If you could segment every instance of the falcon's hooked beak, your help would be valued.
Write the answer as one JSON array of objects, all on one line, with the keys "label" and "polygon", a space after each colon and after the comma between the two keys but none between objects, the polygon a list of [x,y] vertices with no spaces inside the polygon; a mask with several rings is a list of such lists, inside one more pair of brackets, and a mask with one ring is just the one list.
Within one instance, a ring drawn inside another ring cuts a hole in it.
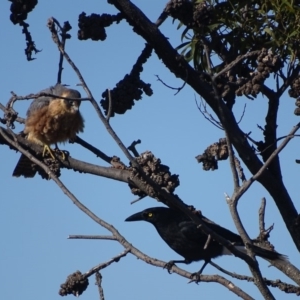
[{"label": "falcon's hooked beak", "polygon": [[125,219],[125,221],[140,221],[145,220],[145,219],[142,213],[140,212],[137,213],[132,215]]}]

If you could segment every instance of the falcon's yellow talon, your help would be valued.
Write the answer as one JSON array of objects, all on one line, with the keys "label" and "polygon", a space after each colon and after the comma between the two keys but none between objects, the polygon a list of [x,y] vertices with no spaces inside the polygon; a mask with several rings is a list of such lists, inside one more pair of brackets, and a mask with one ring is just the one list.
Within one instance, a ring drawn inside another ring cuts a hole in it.
[{"label": "falcon's yellow talon", "polygon": [[66,156],[64,152],[65,151],[60,150],[62,158],[62,160],[66,161],[64,160],[66,160]]},{"label": "falcon's yellow talon", "polygon": [[47,151],[48,153],[54,161],[55,159],[55,155],[54,157],[53,151],[48,145],[44,145],[44,147],[42,155],[44,157]]},{"label": "falcon's yellow talon", "polygon": [[64,150],[60,150],[57,146],[55,150],[54,148],[54,150],[57,154],[61,156],[61,160],[65,161],[67,160],[67,156],[69,156],[69,152]]}]

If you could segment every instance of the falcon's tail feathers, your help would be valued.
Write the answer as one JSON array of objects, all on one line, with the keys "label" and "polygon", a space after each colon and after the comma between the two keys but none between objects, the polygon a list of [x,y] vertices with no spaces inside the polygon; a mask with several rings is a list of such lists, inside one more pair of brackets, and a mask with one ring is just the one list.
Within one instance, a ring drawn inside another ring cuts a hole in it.
[{"label": "falcon's tail feathers", "polygon": [[35,176],[36,172],[36,168],[35,168],[33,163],[24,155],[22,154],[13,172],[12,176],[17,177],[23,176],[26,178],[32,178]]}]

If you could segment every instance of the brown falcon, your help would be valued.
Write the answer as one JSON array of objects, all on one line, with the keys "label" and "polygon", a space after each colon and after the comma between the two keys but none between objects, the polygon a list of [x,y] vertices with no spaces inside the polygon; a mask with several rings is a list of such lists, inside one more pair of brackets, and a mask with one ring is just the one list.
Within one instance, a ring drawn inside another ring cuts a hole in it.
[{"label": "brown falcon", "polygon": [[[43,96],[36,99],[32,102],[27,112],[27,117],[25,123],[25,127],[23,131],[29,141],[44,146],[43,156],[47,150],[54,159],[54,157],[49,145],[69,141],[70,140],[75,138],[77,133],[82,132],[84,127],[84,121],[79,111],[80,101],[73,99],[81,98],[80,93],[76,90],[70,89],[60,84],[57,84],[53,87],[51,87],[42,91],[41,92],[71,99],[65,99]],[[36,169],[32,167],[32,162],[23,154],[14,170],[13,175],[14,176],[18,177],[22,175],[25,177],[33,177],[36,173]]]}]

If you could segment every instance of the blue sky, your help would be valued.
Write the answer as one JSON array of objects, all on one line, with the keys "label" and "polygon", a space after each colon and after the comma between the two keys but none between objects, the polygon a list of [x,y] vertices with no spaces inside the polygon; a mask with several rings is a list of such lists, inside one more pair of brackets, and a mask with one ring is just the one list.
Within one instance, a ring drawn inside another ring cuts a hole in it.
[{"label": "blue sky", "polygon": [[[1,250],[0,264],[1,292],[3,299],[59,299],[58,290],[69,274],[77,270],[83,272],[123,251],[119,244],[113,241],[67,240],[68,234],[109,234],[80,211],[79,211],[53,182],[44,180],[37,176],[33,179],[15,178],[11,175],[20,154],[1,146],[0,151],[0,174],[1,182],[0,218]],[[168,72],[154,53],[145,66],[141,79],[152,85],[153,97],[146,96],[124,115],[118,115],[110,120],[113,128],[127,147],[133,140],[142,139],[142,144],[137,147],[139,152],[150,150],[170,168],[171,172],[180,175],[180,185],[175,192],[187,203],[193,205],[205,215],[225,227],[236,232],[223,193],[231,194],[233,186],[228,161],[221,162],[217,171],[204,172],[194,158],[225,134],[205,120],[196,107],[195,98],[199,100],[193,91],[187,86],[177,95],[156,80],[155,74],[172,86],[180,86],[182,82]],[[77,41],[77,17],[83,11],[87,13],[117,13],[114,7],[103,1],[54,0],[40,2],[28,18],[31,33],[38,49],[42,50],[33,61],[27,62],[24,54],[25,42],[19,26],[14,26],[9,19],[9,1],[0,2],[1,72],[0,102],[5,105],[12,91],[19,95],[35,93],[56,83],[59,54],[46,25],[48,18],[52,16],[62,23],[68,20],[72,26],[72,39],[67,42],[66,50],[81,71],[95,98],[99,101],[104,90],[112,87],[128,73],[144,45],[144,41],[132,31],[131,27],[124,21],[107,29],[107,38],[105,42]],[[160,239],[153,226],[146,223],[125,223],[124,219],[135,212],[159,204],[149,197],[133,205],[129,202],[135,199],[126,184],[94,176],[63,170],[61,179],[77,198],[96,214],[113,225],[135,246],[148,255],[167,261],[181,258]],[[187,284],[188,280],[174,274],[169,275],[166,270],[148,265],[130,255],[102,271],[105,299],[191,299],[235,299],[234,295],[218,284]],[[252,238],[258,235],[258,210],[262,196],[267,198],[266,226],[275,223],[275,228],[271,234],[271,241],[279,252],[286,254],[297,267],[298,254],[271,198],[259,184],[254,184],[239,202],[239,211],[243,222]],[[106,131],[89,102],[83,102],[80,109],[85,119],[85,131],[80,136],[109,155],[117,155],[127,164],[127,160]],[[235,110],[238,120],[246,102],[247,108],[240,127],[246,132],[252,132],[252,137],[258,141],[263,137],[256,125],[264,126],[264,116],[267,105],[267,99],[259,98],[254,101],[238,98]],[[298,150],[299,141],[295,138],[280,155],[285,182],[298,210],[299,208],[297,177],[300,167],[294,162],[300,156]],[[278,136],[286,135],[299,120],[294,114],[294,100],[285,95],[281,100],[278,125]],[[72,157],[103,166],[108,165],[78,145],[65,144],[62,148],[70,151]],[[148,1],[132,1],[145,12],[150,20],[155,21],[166,4],[159,0]],[[240,274],[249,274],[247,266],[236,257],[223,257],[215,261],[223,267]],[[175,47],[180,44],[180,31],[176,30],[177,26],[170,18],[160,28]],[[266,262],[259,260],[264,275],[270,279],[280,278],[284,281],[290,281],[273,267],[269,268]],[[63,82],[74,88],[79,80],[69,65],[64,63]],[[80,299],[98,299],[98,292],[92,277],[88,289]],[[261,297],[254,285],[236,282],[256,299]],[[15,106],[21,116],[25,116],[29,101],[19,101]],[[292,299],[296,296],[283,294],[271,289],[277,299]],[[202,262],[183,267],[193,272],[199,269]],[[203,274],[217,274],[216,270],[209,265]],[[20,132],[23,127],[18,125],[15,131]]]}]

